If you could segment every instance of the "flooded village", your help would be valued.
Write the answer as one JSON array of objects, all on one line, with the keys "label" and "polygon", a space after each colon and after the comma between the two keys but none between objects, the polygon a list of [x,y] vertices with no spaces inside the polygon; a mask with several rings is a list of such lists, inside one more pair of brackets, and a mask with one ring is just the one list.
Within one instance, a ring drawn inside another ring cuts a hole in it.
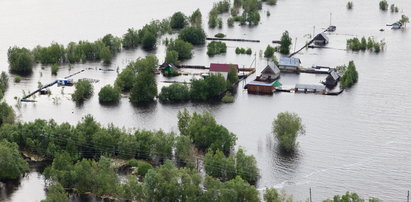
[{"label": "flooded village", "polygon": [[[410,145],[411,96],[407,89],[410,47],[409,20],[411,5],[407,0],[357,1],[239,0],[139,1],[69,1],[5,0],[0,3],[0,24],[2,31],[0,38],[0,130],[0,201],[40,201],[45,200],[70,201],[224,201],[228,198],[235,201],[337,201],[338,197],[359,198],[371,201],[408,201],[411,176]],[[290,127],[280,127],[283,119],[292,122]],[[292,132],[293,138],[280,136]],[[16,166],[7,171],[6,166]],[[23,68],[31,66],[28,72]]]}]

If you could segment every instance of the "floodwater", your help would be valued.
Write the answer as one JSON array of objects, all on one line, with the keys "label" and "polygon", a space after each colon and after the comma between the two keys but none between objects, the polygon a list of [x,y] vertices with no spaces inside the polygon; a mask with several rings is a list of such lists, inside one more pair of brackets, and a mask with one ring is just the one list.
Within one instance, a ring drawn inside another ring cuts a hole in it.
[{"label": "floodwater", "polygon": [[[57,78],[50,74],[50,67],[36,67],[32,75],[24,78],[20,84],[11,83],[6,95],[6,101],[14,106],[20,121],[31,121],[38,118],[47,119],[53,118],[58,122],[76,123],[88,113],[104,124],[113,123],[117,126],[131,128],[163,129],[169,131],[177,131],[177,112],[185,108],[194,111],[210,110],[218,121],[238,136],[237,144],[256,156],[261,175],[257,188],[273,187],[284,189],[296,199],[302,200],[308,198],[311,187],[313,200],[318,201],[352,190],[363,196],[374,196],[386,201],[405,201],[407,190],[411,189],[411,123],[411,94],[408,89],[411,45],[410,27],[404,30],[391,30],[384,24],[396,22],[402,14],[411,15],[411,3],[407,0],[389,1],[400,7],[400,13],[379,12],[377,0],[362,1],[354,0],[354,9],[349,11],[345,7],[347,1],[313,0],[279,0],[277,6],[272,7],[264,5],[260,25],[256,27],[240,26],[213,30],[205,29],[210,37],[221,31],[231,38],[260,39],[261,43],[228,42],[227,54],[208,58],[205,47],[195,47],[194,56],[184,64],[207,65],[211,62],[236,63],[249,68],[254,56],[234,54],[235,47],[249,47],[257,52],[257,73],[267,64],[259,52],[274,40],[278,40],[283,32],[287,29],[299,48],[308,40],[307,34],[318,32],[330,24],[330,13],[332,13],[332,24],[337,25],[337,31],[329,35],[329,49],[307,49],[297,55],[305,68],[312,65],[335,66],[345,64],[354,59],[359,75],[359,82],[352,88],[337,96],[283,93],[267,96],[249,95],[242,88],[244,83],[240,83],[234,104],[207,104],[189,103],[172,105],[157,103],[144,107],[133,106],[126,97],[116,106],[99,105],[97,93],[101,87],[114,82],[117,73],[88,70],[73,78],[92,78],[101,80],[95,84],[95,95],[80,106],[69,100],[73,87],[60,88],[53,86],[51,96],[36,96],[38,102],[17,104],[13,97],[20,97],[26,92],[36,89],[39,81],[44,84]],[[187,0],[153,0],[149,1],[133,0],[116,1],[112,0],[89,1],[37,0],[2,0],[0,4],[0,70],[8,70],[7,47],[15,45],[33,48],[36,44],[47,45],[54,41],[65,44],[71,41],[86,40],[95,40],[108,33],[120,36],[130,27],[139,28],[152,19],[161,19],[179,10],[189,14],[197,8],[201,8],[204,23],[213,1]],[[299,138],[298,152],[291,156],[280,154],[271,134],[271,123],[278,113],[285,111],[295,112],[300,115],[306,127],[306,135]],[[364,52],[353,53],[345,50],[345,40],[353,36],[371,36],[386,42],[385,50],[379,54]],[[29,196],[30,201],[38,201],[44,197],[43,179],[32,173],[23,179],[22,184],[28,179],[31,192],[21,191],[25,186],[2,198],[9,201],[21,201]],[[128,62],[149,54],[155,54],[162,60],[165,54],[163,45],[159,44],[157,50],[149,53],[141,50],[124,51],[114,58],[111,68],[124,68]],[[298,83],[318,84],[326,76],[305,74],[297,75],[283,74],[280,81],[285,85],[294,85]],[[58,72],[61,77],[85,68],[101,68],[101,63],[88,63],[62,67]],[[161,88],[166,78],[159,75],[157,79]],[[179,77],[178,80],[187,80],[192,77]],[[270,18],[264,14],[268,10],[271,14]]]}]

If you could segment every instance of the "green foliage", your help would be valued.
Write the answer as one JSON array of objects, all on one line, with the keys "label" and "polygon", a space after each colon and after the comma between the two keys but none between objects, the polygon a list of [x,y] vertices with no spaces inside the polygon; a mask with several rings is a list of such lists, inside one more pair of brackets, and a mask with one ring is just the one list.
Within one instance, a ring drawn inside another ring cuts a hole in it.
[{"label": "green foliage", "polygon": [[267,0],[267,4],[270,5],[276,5],[277,4],[277,0]]},{"label": "green foliage", "polygon": [[50,185],[47,189],[46,199],[41,201],[42,202],[65,202],[69,201],[68,195],[61,184],[57,183]]},{"label": "green foliage", "polygon": [[222,33],[218,33],[214,35],[214,37],[219,38],[224,38],[226,35]]},{"label": "green foliage", "polygon": [[301,135],[305,133],[304,126],[302,123],[301,119],[297,114],[293,113],[285,112],[283,112],[278,114],[276,119],[273,121],[272,128],[273,133],[275,137],[279,142],[281,148],[288,152],[290,152],[294,150],[298,144],[296,140],[298,135]]},{"label": "green foliage", "polygon": [[72,99],[77,102],[81,102],[89,98],[93,93],[93,87],[91,83],[87,80],[81,80],[75,83],[75,91],[72,95]]},{"label": "green foliage", "polygon": [[34,60],[33,57],[28,49],[24,48],[13,47],[12,49],[11,46],[8,50],[8,60],[10,64],[10,71],[19,74],[26,74],[31,72],[32,70]]},{"label": "green foliage", "polygon": [[16,83],[21,83],[19,82],[23,79],[19,76],[15,76],[14,81]]},{"label": "green foliage", "polygon": [[234,96],[229,92],[227,92],[224,97],[223,97],[221,101],[224,103],[233,103],[234,101]]},{"label": "green foliage", "polygon": [[383,48],[384,44],[384,42],[375,42],[373,38],[369,37],[367,42],[366,37],[362,37],[361,40],[356,37],[347,40],[347,48],[353,51],[357,51],[361,50],[363,51],[367,50],[367,49],[375,52],[376,53],[380,52],[381,48]]},{"label": "green foliage", "polygon": [[288,31],[285,31],[282,35],[280,42],[280,45],[279,52],[283,54],[289,54],[290,50],[290,45],[292,44],[292,40],[290,36],[289,35]]},{"label": "green foliage", "polygon": [[57,73],[59,69],[59,65],[58,64],[54,64],[52,65],[51,66],[51,71],[52,75],[57,75]]},{"label": "green foliage", "polygon": [[200,45],[205,43],[206,35],[204,31],[201,27],[186,27],[180,31],[178,38],[182,40],[186,41],[194,45]]},{"label": "green foliage", "polygon": [[209,56],[213,56],[217,54],[226,53],[227,46],[226,45],[224,42],[217,41],[213,41],[209,43],[207,47],[207,53]]},{"label": "green foliage", "polygon": [[225,153],[229,153],[232,148],[235,144],[237,138],[234,134],[228,131],[224,126],[217,124],[213,116],[208,112],[204,112],[203,114],[199,114],[195,113],[191,116],[190,115],[189,121],[185,120],[181,122],[185,122],[186,126],[181,128],[180,126],[185,124],[180,124],[180,120],[181,116],[177,117],[179,118],[179,129],[183,128],[187,129],[179,132],[190,137],[195,146],[201,150],[205,151],[209,149],[213,151],[219,150]]},{"label": "green foliage", "polygon": [[144,161],[138,161],[137,167],[138,166],[137,174],[140,176],[144,177],[149,170],[153,168],[151,164]]},{"label": "green foliage", "polygon": [[[178,53],[178,59],[181,60],[189,59],[192,57],[192,53],[193,45],[190,43],[180,39],[178,39],[169,43],[168,48],[167,46],[167,51],[174,51]],[[173,64],[172,62],[171,64]]]},{"label": "green foliage", "polygon": [[165,63],[169,64],[178,65],[180,63],[179,58],[179,53],[177,51],[173,50],[167,50],[165,59]]},{"label": "green foliage", "polygon": [[217,26],[218,22],[218,17],[216,13],[214,12],[210,12],[209,15],[208,24],[209,28],[215,28]]},{"label": "green foliage", "polygon": [[251,55],[252,53],[252,49],[250,48],[248,48],[245,53],[248,55]]},{"label": "green foliage", "polygon": [[106,65],[107,64],[111,63],[112,57],[110,50],[108,47],[103,47],[101,51],[100,52],[100,57],[103,61]]},{"label": "green foliage", "polygon": [[1,140],[0,143],[0,180],[15,179],[19,178],[21,174],[22,174],[30,169],[29,168],[28,164],[22,157],[19,152],[17,144]]},{"label": "green foliage", "polygon": [[119,101],[120,97],[120,90],[117,88],[111,86],[111,85],[107,85],[102,88],[101,88],[99,93],[98,94],[99,98],[99,102],[102,103],[115,103]]},{"label": "green foliage", "polygon": [[228,27],[233,27],[234,25],[234,18],[231,18],[231,17],[227,19],[227,23]]},{"label": "green foliage", "polygon": [[402,24],[407,25],[405,24],[409,23],[409,19],[406,15],[402,15],[400,21]]},{"label": "green foliage", "polygon": [[[340,195],[336,195],[331,199],[324,200],[324,202],[362,202],[366,201],[366,200],[360,197],[359,196],[359,195],[353,192],[346,192],[346,194],[341,196]],[[372,197],[367,200],[370,202],[380,202],[380,200],[376,198],[372,198]]]},{"label": "green foliage", "polygon": [[176,138],[176,149],[175,153],[177,158],[181,161],[189,165],[191,164],[192,165],[194,164],[195,156],[195,151],[193,146],[191,142],[191,139],[187,136],[181,135]]},{"label": "green foliage", "polygon": [[188,128],[190,123],[191,118],[192,118],[188,110],[186,108],[182,111],[184,112],[179,111],[177,116],[178,120],[178,126],[180,133],[181,136],[189,136],[189,132]]},{"label": "green foliage", "polygon": [[[187,17],[181,12],[177,12],[173,14],[170,21],[170,25],[172,29],[181,29],[185,27],[188,23],[187,21]],[[200,16],[201,18],[201,15]]]},{"label": "green foliage", "polygon": [[343,67],[341,68],[340,66],[340,69],[343,69],[343,75],[340,80],[340,84],[342,88],[348,88],[350,87],[358,81],[358,73],[356,70],[356,69],[355,65],[353,61],[350,61],[348,67],[348,68]]},{"label": "green foliage", "polygon": [[38,46],[34,48],[32,52],[34,56],[36,62],[40,62],[43,64],[57,64],[61,63],[65,61],[65,53],[66,51],[63,45],[57,43],[53,43],[48,47],[44,47]]},{"label": "green foliage", "polygon": [[142,40],[141,43],[142,43],[142,47],[147,50],[151,50],[155,49],[157,41],[156,35],[154,33],[150,32],[147,31],[143,36],[141,40]]},{"label": "green foliage", "polygon": [[167,87],[162,87],[159,97],[160,101],[165,102],[177,102],[186,101],[190,99],[190,92],[189,88],[186,84],[174,83]]},{"label": "green foliage", "polygon": [[346,4],[347,9],[351,10],[353,7],[353,3],[354,2],[351,1],[347,2],[347,6]]},{"label": "green foliage", "polygon": [[136,74],[135,76],[135,72],[133,69],[132,65],[128,65],[117,77],[115,81],[115,87],[120,89],[120,90],[125,92],[130,91],[133,86],[134,81]]},{"label": "green foliage", "polygon": [[238,48],[235,49],[235,53],[238,54],[245,54],[246,52],[247,51],[243,48],[236,47]]},{"label": "green foliage", "polygon": [[190,17],[190,22],[192,26],[201,27],[202,21],[202,14],[200,10],[201,9],[197,9],[197,11],[196,9]]},{"label": "green foliage", "polygon": [[213,74],[203,79],[194,79],[191,84],[190,93],[192,99],[195,100],[203,101],[212,99],[217,97],[223,93],[226,89],[227,84],[224,77],[220,74]]},{"label": "green foliage", "polygon": [[232,65],[230,65],[230,71],[228,72],[227,79],[227,87],[229,88],[239,80],[238,75],[237,69]]},{"label": "green foliage", "polygon": [[212,10],[213,10],[218,14],[226,13],[229,12],[230,6],[230,1],[226,0],[222,0],[224,1],[220,1],[216,3],[214,3]]},{"label": "green foliage", "polygon": [[1,72],[0,77],[0,101],[3,98],[4,94],[8,87],[8,83],[9,79],[8,75],[4,72]]},{"label": "green foliage", "polygon": [[382,0],[379,2],[379,6],[380,10],[385,11],[388,9],[388,4],[386,0]]},{"label": "green foliage", "polygon": [[203,198],[207,199],[211,201],[237,201],[246,202],[244,201],[253,202],[258,202],[260,201],[259,197],[259,193],[256,188],[256,187],[249,184],[245,181],[239,176],[229,181],[223,183],[211,177],[206,177],[205,186],[207,192],[205,193]]},{"label": "green foliage", "polygon": [[269,45],[268,45],[265,50],[264,53],[264,57],[269,58],[273,57],[275,52],[275,48]]},{"label": "green foliage", "polygon": [[126,33],[123,35],[122,44],[125,49],[136,48],[138,46],[139,42],[139,36],[137,31],[133,29],[128,29],[127,33]]},{"label": "green foliage", "polygon": [[157,86],[156,81],[152,72],[144,71],[142,71],[137,75],[130,93],[130,101],[134,103],[139,103],[152,101],[157,95]]},{"label": "green foliage", "polygon": [[266,202],[292,202],[293,200],[292,195],[288,196],[284,191],[282,193],[278,193],[276,189],[274,188],[268,188],[264,190],[264,194],[263,197]]},{"label": "green foliage", "polygon": [[6,102],[2,102],[0,105],[0,126],[2,126],[4,124],[13,124],[16,116],[14,111],[12,107],[7,104]]}]

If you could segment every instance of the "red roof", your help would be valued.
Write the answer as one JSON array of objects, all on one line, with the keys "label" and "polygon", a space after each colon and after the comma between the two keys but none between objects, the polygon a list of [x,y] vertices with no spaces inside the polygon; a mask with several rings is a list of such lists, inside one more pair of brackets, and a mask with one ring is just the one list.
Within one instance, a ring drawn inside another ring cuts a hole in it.
[{"label": "red roof", "polygon": [[236,64],[223,64],[211,63],[210,66],[210,72],[229,72],[230,70],[230,66],[232,65],[238,72],[238,65]]}]

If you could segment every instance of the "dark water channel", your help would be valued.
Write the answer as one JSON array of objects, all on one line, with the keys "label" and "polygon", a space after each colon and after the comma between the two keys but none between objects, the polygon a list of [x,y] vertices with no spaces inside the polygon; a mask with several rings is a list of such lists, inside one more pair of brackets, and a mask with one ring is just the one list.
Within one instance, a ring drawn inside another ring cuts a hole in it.
[{"label": "dark water channel", "polygon": [[[257,187],[261,190],[268,186],[283,189],[298,199],[306,199],[311,186],[314,202],[348,191],[354,191],[364,196],[374,196],[386,201],[405,201],[407,190],[411,189],[411,100],[409,73],[411,66],[411,27],[404,30],[390,30],[385,24],[397,21],[402,14],[411,15],[411,4],[409,0],[392,0],[401,10],[396,14],[378,11],[378,0],[354,1],[354,10],[346,11],[346,1],[328,0],[279,0],[276,7],[263,6],[261,25],[251,28],[247,26],[210,30],[204,27],[209,36],[222,32],[231,38],[260,39],[261,43],[227,42],[227,54],[208,58],[205,47],[195,47],[193,58],[184,63],[207,66],[210,62],[235,63],[248,68],[254,56],[234,54],[235,47],[249,47],[257,52],[257,72],[261,71],[267,62],[258,53],[274,40],[278,40],[284,30],[288,30],[299,48],[308,40],[307,34],[312,34],[314,25],[317,32],[328,26],[332,12],[332,23],[337,26],[337,31],[329,35],[329,49],[307,49],[296,55],[305,67],[313,65],[334,66],[345,64],[354,59],[360,77],[357,85],[338,96],[328,96],[309,94],[279,93],[272,96],[248,95],[240,82],[234,104],[205,104],[191,103],[168,105],[157,102],[147,107],[135,107],[124,97],[117,106],[103,106],[98,103],[97,93],[102,86],[113,83],[117,73],[88,70],[73,79],[92,78],[101,80],[94,85],[96,94],[80,107],[69,99],[74,88],[51,87],[52,96],[37,96],[36,103],[17,104],[13,97],[22,97],[22,91],[33,91],[39,81],[46,83],[57,78],[52,76],[48,67],[43,70],[38,65],[30,77],[26,77],[18,84],[12,83],[6,94],[6,101],[14,106],[20,121],[31,121],[38,118],[47,119],[53,118],[58,122],[76,123],[88,113],[104,124],[113,123],[119,127],[157,129],[161,128],[167,131],[177,131],[177,112],[185,108],[196,112],[210,110],[218,121],[238,136],[237,144],[256,156],[261,175]],[[190,0],[186,1],[176,0],[124,0],[120,1],[108,0],[91,1],[73,0],[2,0],[0,4],[0,71],[8,70],[7,51],[9,46],[17,45],[32,48],[38,44],[47,45],[54,41],[65,44],[71,41],[94,40],[108,33],[120,36],[130,27],[139,28],[152,19],[161,19],[180,9],[188,15],[198,7],[202,11],[204,25],[213,1]],[[271,124],[277,113],[284,111],[296,112],[301,116],[306,128],[306,135],[300,138],[298,151],[292,156],[281,155],[271,134]],[[11,201],[39,201],[45,197],[43,176],[34,170],[21,180],[19,185],[1,192],[0,200]],[[385,50],[379,54],[364,52],[353,53],[345,50],[346,39],[355,36],[371,36],[386,42]],[[161,60],[165,55],[164,46],[159,44],[157,50],[149,53],[141,50],[124,51],[114,58],[111,68],[124,68],[128,62],[149,54],[155,54]],[[293,86],[297,83],[316,84],[324,79],[325,75],[283,74],[280,81],[285,85]],[[102,67],[98,62],[61,67],[58,76],[64,76],[82,69]],[[157,79],[161,89],[167,79],[159,75]],[[180,76],[177,80],[190,80],[192,76]],[[271,13],[270,18],[264,14],[268,9]]]}]

